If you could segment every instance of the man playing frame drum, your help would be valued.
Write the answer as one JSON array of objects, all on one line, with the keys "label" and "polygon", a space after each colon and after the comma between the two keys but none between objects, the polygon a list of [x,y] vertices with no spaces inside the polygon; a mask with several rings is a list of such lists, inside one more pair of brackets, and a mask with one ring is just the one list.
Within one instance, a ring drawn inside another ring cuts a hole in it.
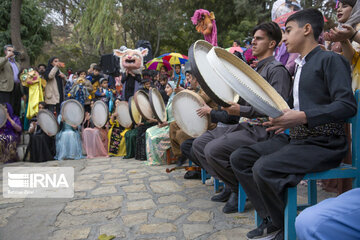
[{"label": "man playing frame drum", "polygon": [[[267,132],[265,127],[261,125],[267,119],[265,115],[256,111],[250,104],[241,99],[239,104],[234,104],[230,107],[226,109],[230,115],[237,115],[241,117],[240,123],[231,125],[222,125],[211,131],[208,131],[194,141],[192,149],[194,154],[202,167],[213,176],[220,179],[225,182],[225,187],[221,193],[212,197],[210,200],[220,202],[227,202],[223,209],[223,213],[232,213],[237,211],[238,207],[238,183],[230,164],[230,157],[231,153],[240,147],[249,145],[266,140],[272,136],[274,132]],[[258,25],[254,28],[252,46],[253,54],[258,57],[259,62],[256,71],[273,86],[282,97],[287,100],[289,96],[291,88],[291,79],[290,75],[284,66],[273,57],[273,52],[276,47],[282,38],[282,34],[279,27],[276,23],[271,22]],[[199,111],[206,111],[205,107]]]},{"label": "man playing frame drum", "polygon": [[[323,15],[317,9],[306,9],[295,13],[287,19],[284,39],[288,52],[293,52],[301,54],[297,60],[297,69],[294,82],[292,99],[294,108],[285,110],[283,116],[272,118],[262,125],[269,126],[268,131],[276,131],[276,135],[268,140],[245,147],[240,148],[231,154],[230,160],[233,171],[259,215],[263,220],[261,225],[247,234],[247,239],[268,239],[276,234],[275,240],[284,239],[283,229],[284,225],[284,213],[285,207],[284,196],[286,188],[296,186],[307,173],[324,171],[338,166],[349,150],[343,122],[356,113],[356,103],[351,86],[351,75],[349,63],[344,57],[333,52],[320,50],[317,40],[324,27]],[[291,130],[289,135],[282,133],[285,129]]]},{"label": "man playing frame drum", "polygon": [[[177,157],[178,162],[176,163],[180,166],[183,165],[186,160],[186,158],[182,153],[180,147],[180,146],[185,140],[192,139],[192,137],[187,134],[182,130],[180,128],[176,122],[175,121],[170,123],[170,132],[171,148],[173,153],[175,157]],[[205,102],[206,104],[212,108],[214,108],[217,106],[206,94],[201,88],[195,76],[192,74],[190,69],[187,69],[186,73],[186,80],[190,82],[191,88],[194,92],[198,94]],[[177,87],[175,90],[177,93],[183,90],[185,90],[181,87]],[[216,124],[210,124],[209,129],[214,129],[216,126]]]}]

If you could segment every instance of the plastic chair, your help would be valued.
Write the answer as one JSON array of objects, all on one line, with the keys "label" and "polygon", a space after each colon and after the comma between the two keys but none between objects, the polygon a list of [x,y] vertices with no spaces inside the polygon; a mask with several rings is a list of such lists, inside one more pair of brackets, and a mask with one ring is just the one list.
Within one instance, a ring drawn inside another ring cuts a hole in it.
[{"label": "plastic chair", "polygon": [[[351,144],[352,158],[352,165],[348,164],[342,164],[336,168],[321,172],[305,174],[304,180],[308,180],[308,204],[297,205],[297,186],[286,189],[285,203],[286,205],[284,215],[284,236],[285,240],[296,240],[295,221],[298,210],[302,210],[317,203],[317,197],[316,180],[327,179],[334,179],[353,178],[353,188],[360,187],[360,161],[359,157],[360,145],[360,90],[357,90],[355,94],[357,105],[357,114],[346,121],[352,125],[352,140]],[[257,225],[261,224],[261,220],[255,211],[255,221]]]},{"label": "plastic chair", "polygon": [[247,196],[245,192],[240,183],[238,185],[238,212],[243,213],[245,209],[245,205]]},{"label": "plastic chair", "polygon": [[[205,184],[205,181],[210,178],[211,178],[211,175],[207,173],[205,169],[202,168],[201,171],[201,179],[203,184]],[[215,193],[219,192],[219,190],[220,186],[224,186],[224,183],[220,181],[221,180],[215,178],[214,181],[214,191]]]}]

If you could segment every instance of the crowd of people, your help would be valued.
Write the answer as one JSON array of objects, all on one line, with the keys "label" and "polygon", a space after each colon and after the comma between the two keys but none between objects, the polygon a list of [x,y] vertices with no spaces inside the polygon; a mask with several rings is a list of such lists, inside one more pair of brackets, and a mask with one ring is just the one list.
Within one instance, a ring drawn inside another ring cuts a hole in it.
[{"label": "crowd of people", "polygon": [[[359,88],[359,52],[355,43],[360,43],[360,36],[354,24],[332,29],[327,33],[323,33],[324,22],[323,15],[316,9],[307,9],[296,12],[287,19],[285,27],[281,28],[274,22],[261,23],[253,29],[251,45],[245,52],[233,53],[251,66],[288,102],[292,109],[284,111],[282,116],[274,119],[266,116],[242,99],[226,108],[218,106],[201,87],[190,64],[174,65],[174,72],[163,66],[159,72],[146,69],[139,73],[125,71],[119,76],[108,76],[101,73],[101,67],[93,63],[87,71],[80,70],[72,74],[65,74],[60,70],[65,66],[55,57],[50,59],[47,66],[41,63],[36,69],[21,70],[15,60],[14,48],[10,45],[4,46],[6,58],[0,58],[0,102],[4,103],[7,110],[7,122],[0,130],[0,161],[5,162],[17,160],[16,144],[22,131],[26,130],[32,135],[29,145],[30,161],[39,161],[71,159],[116,156],[144,160],[146,165],[159,165],[167,163],[167,151],[171,150],[180,167],[188,159],[205,170],[214,178],[222,180],[226,185],[220,193],[212,197],[211,201],[226,202],[223,210],[224,214],[236,212],[238,208],[238,184],[240,183],[258,214],[263,220],[261,225],[247,234],[247,239],[284,239],[284,194],[287,187],[297,185],[306,173],[322,171],[338,166],[349,150],[349,144],[344,123],[346,119],[355,115],[357,108],[353,91]],[[320,239],[332,239],[334,233],[320,226],[342,226],[337,228],[341,235],[346,230],[352,234],[348,239],[360,237],[358,207],[348,196],[339,199],[350,203],[344,216],[336,222],[322,205],[317,211],[305,211],[296,224],[299,239],[312,239],[316,235]],[[154,119],[145,120],[129,128],[119,125],[117,107],[124,101],[128,101],[139,90],[149,93],[150,88],[158,88],[166,107],[167,120],[161,123]],[[185,89],[189,89],[200,96],[205,103],[197,112],[199,116],[209,116],[212,122],[204,134],[196,138],[187,135],[177,124],[172,113],[172,103],[175,95]],[[75,99],[85,108],[84,121],[80,126],[72,126],[65,122],[61,114],[62,104],[66,99]],[[42,109],[48,109],[56,115],[61,131],[51,138],[38,127],[35,113]],[[91,118],[93,106],[97,100],[103,101],[109,108],[109,121],[102,127],[96,127]],[[337,10],[339,23],[347,24],[358,5],[356,0],[340,0]],[[332,211],[339,212],[341,207],[335,201],[326,203]],[[199,178],[200,172],[190,171],[183,176],[190,179]],[[21,112],[21,97],[27,105],[25,113]],[[350,191],[354,195],[359,197],[359,191]],[[236,40],[233,47],[237,47],[240,43]],[[322,218],[315,218],[319,213]],[[313,223],[307,224],[308,218]],[[290,129],[289,134],[283,131]],[[18,117],[23,115],[23,121]]]}]

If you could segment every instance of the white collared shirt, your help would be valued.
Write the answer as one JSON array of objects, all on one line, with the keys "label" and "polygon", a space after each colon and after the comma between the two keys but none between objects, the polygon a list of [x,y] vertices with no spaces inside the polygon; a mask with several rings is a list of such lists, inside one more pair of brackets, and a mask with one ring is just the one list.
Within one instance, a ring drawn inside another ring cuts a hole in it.
[{"label": "white collared shirt", "polygon": [[300,110],[299,99],[299,85],[302,68],[305,64],[306,63],[305,58],[306,56],[302,58],[299,55],[295,60],[295,62],[297,65],[294,81],[293,88],[293,97],[294,103],[293,101],[294,110]]}]

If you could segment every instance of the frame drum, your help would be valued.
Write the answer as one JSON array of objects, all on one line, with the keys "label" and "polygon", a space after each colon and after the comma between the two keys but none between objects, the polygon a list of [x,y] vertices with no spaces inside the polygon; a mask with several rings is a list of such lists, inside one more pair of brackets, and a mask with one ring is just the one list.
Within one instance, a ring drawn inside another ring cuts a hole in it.
[{"label": "frame drum", "polygon": [[142,119],[142,117],[137,107],[135,102],[134,97],[130,97],[128,101],[129,105],[129,111],[131,119],[135,125],[141,123]]},{"label": "frame drum", "polygon": [[95,126],[99,128],[102,128],[106,123],[108,119],[108,107],[103,101],[99,100],[95,102],[93,107],[91,111],[91,119]]},{"label": "frame drum", "polygon": [[7,120],[6,111],[7,113],[7,111],[4,105],[0,104],[0,128],[4,126],[6,124]]},{"label": "frame drum", "polygon": [[116,107],[117,119],[120,125],[125,128],[131,128],[132,124],[133,123],[131,118],[130,115],[129,109],[128,102],[124,101],[120,101],[119,105]]},{"label": "frame drum", "polygon": [[134,95],[133,99],[134,99],[136,106],[136,107],[141,115],[145,120],[154,119],[154,114],[150,104],[149,98],[148,94],[144,91],[142,90],[138,90]]},{"label": "frame drum", "polygon": [[194,138],[201,136],[207,130],[210,123],[209,116],[205,117],[198,117],[197,110],[202,107],[205,103],[203,99],[197,94],[189,90],[183,90],[175,95],[172,104],[172,109],[175,121],[178,125],[185,133]]},{"label": "frame drum", "polygon": [[206,41],[202,40],[197,40],[189,49],[188,54],[192,72],[198,81],[201,87],[210,98],[215,102],[220,105],[224,107],[228,107],[231,105],[227,102],[236,102],[239,100],[239,96],[223,78],[222,75],[217,73],[214,68],[210,66],[209,62],[206,56],[213,47],[211,44]]},{"label": "frame drum", "polygon": [[223,79],[246,101],[260,112],[272,118],[277,118],[283,114],[282,109],[288,109],[289,107],[285,101],[275,89],[259,74],[236,56],[223,49],[216,46],[207,53],[207,58],[214,70],[224,77]]},{"label": "frame drum", "polygon": [[45,133],[49,136],[55,136],[59,130],[59,126],[54,115],[51,111],[44,109],[43,110],[39,110],[37,117],[37,120],[38,124]]},{"label": "frame drum", "polygon": [[82,105],[76,100],[72,99],[69,99],[64,102],[61,110],[61,114],[65,122],[71,126],[77,126],[82,124],[84,117],[84,109]]},{"label": "frame drum", "polygon": [[157,120],[161,123],[165,122],[167,120],[166,109],[165,104],[161,95],[157,88],[152,88],[149,93],[149,98],[151,107],[153,112],[156,119]]}]

